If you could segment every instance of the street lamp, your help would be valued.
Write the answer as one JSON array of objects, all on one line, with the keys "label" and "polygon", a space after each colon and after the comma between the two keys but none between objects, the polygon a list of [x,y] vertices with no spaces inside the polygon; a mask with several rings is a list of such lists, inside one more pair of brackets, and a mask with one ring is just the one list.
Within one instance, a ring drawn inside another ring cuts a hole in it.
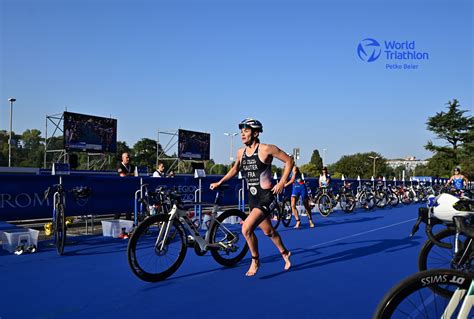
[{"label": "street lamp", "polygon": [[12,139],[12,121],[13,103],[17,100],[14,98],[9,98],[8,100],[10,103],[10,126],[9,139],[8,144],[9,142],[9,152],[8,163],[8,167],[11,167],[11,155]]},{"label": "street lamp", "polygon": [[328,149],[324,148],[323,151],[323,166],[325,166],[326,162],[326,150]]},{"label": "street lamp", "polygon": [[223,134],[230,137],[230,161],[232,164],[233,158],[233,140],[234,136],[238,135],[240,133],[225,133]]},{"label": "street lamp", "polygon": [[376,157],[372,156],[369,156],[369,158],[373,159],[373,176],[375,179],[375,161],[381,157],[375,156]]}]

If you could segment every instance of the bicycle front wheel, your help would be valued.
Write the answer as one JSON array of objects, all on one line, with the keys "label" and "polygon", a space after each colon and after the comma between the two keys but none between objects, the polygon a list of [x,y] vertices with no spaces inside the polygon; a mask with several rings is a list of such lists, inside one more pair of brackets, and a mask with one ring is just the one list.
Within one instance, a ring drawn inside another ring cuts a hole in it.
[{"label": "bicycle front wheel", "polygon": [[293,213],[292,215],[291,200],[289,199],[285,199],[283,202],[281,209],[281,216],[282,222],[285,227],[289,227],[290,224],[292,219]]},{"label": "bicycle front wheel", "polygon": [[472,254],[472,239],[463,234],[459,234],[458,248],[458,252],[455,254],[456,240],[456,233],[455,229],[446,228],[433,235],[439,241],[445,243],[450,244],[451,248],[440,247],[434,244],[431,240],[427,240],[420,251],[418,261],[418,267],[420,271],[429,269],[442,268],[452,269],[464,271],[473,271],[471,254]]},{"label": "bicycle front wheel", "polygon": [[[419,318],[431,319],[438,318],[458,318],[463,299],[467,292],[472,280],[472,275],[458,271],[442,269],[438,269],[420,272],[405,279],[387,293],[379,304],[373,316],[374,319]],[[449,291],[448,295],[444,297],[434,292],[436,287],[442,287],[444,291]],[[448,309],[452,316],[443,316]]]},{"label": "bicycle front wheel", "polygon": [[210,230],[210,244],[214,246],[211,249],[211,253],[214,259],[221,265],[229,267],[233,266],[243,259],[248,250],[249,249],[245,238],[242,233],[242,223],[248,217],[245,213],[237,209],[233,209],[225,211],[217,217]]},{"label": "bicycle front wheel", "polygon": [[[127,250],[127,256],[129,265],[133,273],[142,280],[150,282],[156,282],[161,281],[169,277],[177,270],[184,260],[186,253],[186,242],[185,233],[180,223],[176,220],[168,222],[169,215],[155,215],[144,220],[135,230],[130,238]],[[165,238],[166,229],[169,224],[169,229]]]},{"label": "bicycle front wheel", "polygon": [[54,227],[55,233],[55,244],[58,255],[62,255],[64,251],[65,241],[66,237],[65,214],[64,204],[62,202],[58,202],[56,205],[55,212],[55,223]]},{"label": "bicycle front wheel", "polygon": [[281,221],[281,211],[279,205],[275,205],[270,215],[271,222],[274,229],[277,229]]},{"label": "bicycle front wheel", "polygon": [[321,215],[325,217],[326,217],[331,213],[332,207],[331,203],[331,199],[327,194],[323,194],[319,197],[318,202],[318,207]]}]

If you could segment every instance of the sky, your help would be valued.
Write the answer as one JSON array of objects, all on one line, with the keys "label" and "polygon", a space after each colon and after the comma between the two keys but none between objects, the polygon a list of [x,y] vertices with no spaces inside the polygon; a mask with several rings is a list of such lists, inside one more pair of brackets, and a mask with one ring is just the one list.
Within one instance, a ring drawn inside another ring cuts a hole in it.
[{"label": "sky", "polygon": [[[237,124],[246,117],[258,118],[263,124],[262,142],[276,145],[288,152],[300,147],[302,164],[309,162],[313,149],[318,149],[326,163],[333,163],[342,156],[362,152],[375,151],[390,159],[412,156],[422,159],[432,156],[424,147],[429,139],[442,144],[426,128],[427,119],[444,109],[448,100],[459,99],[462,108],[473,112],[473,3],[469,0],[312,0],[153,0],[0,0],[0,130],[9,130],[9,97],[14,97],[13,130],[18,133],[33,127],[45,132],[46,116],[66,111],[115,118],[118,122],[118,139],[131,146],[141,138],[157,139],[158,131],[192,130],[211,133],[211,156],[217,163],[229,163],[231,139],[223,133],[238,132]],[[386,42],[410,45],[396,51],[427,52],[428,60],[388,60]],[[371,52],[381,53],[377,61],[367,62]],[[242,145],[238,135],[234,140],[233,154]],[[161,144],[167,145],[170,136],[160,135]],[[368,46],[367,38],[376,40],[380,46]],[[416,65],[417,69],[403,69],[403,64]],[[401,65],[402,69],[391,69],[386,65]],[[358,51],[359,43],[368,56]]]}]

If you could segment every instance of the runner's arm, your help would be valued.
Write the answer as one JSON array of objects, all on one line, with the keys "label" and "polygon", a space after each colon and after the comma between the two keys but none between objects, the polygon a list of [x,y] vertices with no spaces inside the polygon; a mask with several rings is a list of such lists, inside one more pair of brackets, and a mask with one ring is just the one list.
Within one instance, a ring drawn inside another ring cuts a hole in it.
[{"label": "runner's arm", "polygon": [[233,166],[227,173],[227,174],[222,177],[221,180],[215,183],[211,183],[210,185],[210,189],[213,189],[220,186],[223,183],[232,178],[239,173],[240,161],[244,149],[242,148],[237,151],[237,157],[235,162]]}]

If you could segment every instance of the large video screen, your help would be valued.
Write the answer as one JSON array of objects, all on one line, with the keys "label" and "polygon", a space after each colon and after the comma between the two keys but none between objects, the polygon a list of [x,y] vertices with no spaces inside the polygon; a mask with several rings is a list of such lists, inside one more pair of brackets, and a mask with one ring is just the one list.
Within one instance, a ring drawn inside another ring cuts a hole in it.
[{"label": "large video screen", "polygon": [[115,119],[93,116],[68,112],[64,112],[63,116],[64,130],[64,146],[67,151],[96,152],[99,153],[115,153],[117,149],[117,120]]},{"label": "large video screen", "polygon": [[179,143],[178,157],[181,159],[206,160],[210,160],[210,134],[198,132],[183,130],[180,129],[178,132],[178,145]]}]

